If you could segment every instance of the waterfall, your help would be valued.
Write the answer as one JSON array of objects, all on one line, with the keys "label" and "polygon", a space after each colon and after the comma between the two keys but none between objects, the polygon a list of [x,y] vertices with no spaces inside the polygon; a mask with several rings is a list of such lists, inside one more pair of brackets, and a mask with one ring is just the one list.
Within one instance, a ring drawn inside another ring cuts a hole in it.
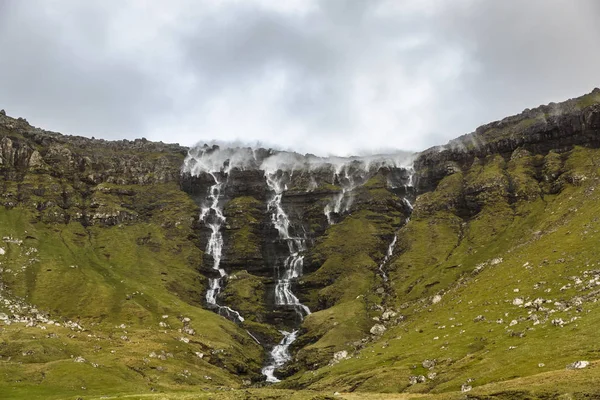
[{"label": "waterfall", "polygon": [[283,306],[293,306],[301,319],[306,315],[310,314],[309,308],[301,303],[291,290],[291,285],[293,281],[302,276],[303,271],[304,257],[302,254],[306,249],[305,240],[299,237],[292,237],[289,232],[290,224],[289,218],[283,209],[281,202],[283,193],[287,188],[279,178],[274,174],[266,173],[267,186],[274,192],[274,195],[268,203],[268,210],[271,211],[271,217],[274,227],[278,230],[279,238],[285,241],[288,247],[289,255],[284,261],[282,265],[276,264],[276,276],[275,297],[276,305]]},{"label": "waterfall", "polygon": [[221,232],[221,228],[225,221],[222,209],[219,204],[223,184],[214,173],[209,172],[215,182],[209,189],[209,193],[208,198],[210,202],[209,207],[203,207],[199,218],[204,224],[210,228],[211,232],[206,251],[213,259],[213,264],[212,269],[218,272],[219,278],[209,278],[209,288],[206,293],[206,301],[212,307],[217,309],[219,314],[226,316],[225,317],[243,322],[244,318],[236,311],[227,306],[217,304],[217,297],[221,290],[223,281],[227,276],[226,271],[220,267],[223,248],[223,238]]},{"label": "waterfall", "polygon": [[266,382],[275,383],[280,382],[280,380],[274,376],[274,371],[287,363],[292,358],[288,350],[290,345],[296,340],[298,332],[297,330],[290,332],[280,331],[284,337],[273,349],[270,354],[272,359],[272,363],[262,369],[262,374],[266,376]]},{"label": "waterfall", "polygon": [[[306,250],[305,239],[298,237],[292,237],[289,232],[290,224],[289,218],[281,204],[283,193],[287,188],[281,178],[277,179],[277,173],[265,173],[267,185],[274,194],[268,204],[267,208],[271,213],[272,222],[279,234],[279,238],[287,243],[289,254],[282,263],[276,263],[275,306],[292,306],[301,320],[310,313],[310,309],[301,303],[291,289],[292,282],[302,276],[304,259],[302,253]],[[274,375],[274,371],[282,366],[292,358],[287,348],[296,340],[298,332],[296,330],[291,332],[281,331],[284,337],[270,352],[271,363],[264,367],[262,372],[268,382],[274,383],[280,381]]]},{"label": "waterfall", "polygon": [[[332,182],[339,181],[342,187],[342,191],[335,195],[325,207],[324,209],[324,213],[330,226],[334,223],[331,217],[332,212],[338,214],[342,212],[347,212],[350,208],[353,202],[352,191],[359,185],[349,171],[349,166],[344,164],[341,170],[335,169]],[[341,174],[342,170],[344,174],[342,179]],[[345,196],[348,192],[350,197]],[[364,178],[362,175],[360,179]],[[367,168],[365,165],[363,168]]]},{"label": "waterfall", "polygon": [[397,235],[394,235],[394,237],[388,248],[387,252],[384,258],[380,264],[379,266],[379,270],[385,283],[386,281],[387,283],[388,279],[386,272],[385,274],[384,267],[385,265],[389,260],[393,253],[397,240]]},{"label": "waterfall", "polygon": [[[408,215],[405,221],[404,225],[408,224],[410,220],[413,210],[413,206],[406,196],[407,196],[410,190],[413,189],[413,182],[414,168],[406,168],[409,173],[407,184],[404,186],[405,190],[405,194],[402,199],[408,211]],[[392,241],[388,247],[387,253],[380,264],[378,268],[380,272],[384,282],[388,282],[388,277],[384,269],[385,266],[388,262],[392,255],[397,242],[398,236],[395,234]]]}]

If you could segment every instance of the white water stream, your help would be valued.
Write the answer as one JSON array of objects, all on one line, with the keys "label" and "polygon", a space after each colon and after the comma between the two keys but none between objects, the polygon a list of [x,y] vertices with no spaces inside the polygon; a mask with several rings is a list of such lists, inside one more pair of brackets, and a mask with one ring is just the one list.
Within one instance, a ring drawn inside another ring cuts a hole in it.
[{"label": "white water stream", "polygon": [[209,206],[201,208],[200,220],[211,229],[211,234],[208,243],[206,251],[213,259],[213,264],[212,269],[218,272],[219,278],[209,278],[209,288],[206,294],[206,300],[208,304],[217,309],[219,314],[223,315],[231,319],[236,319],[240,322],[245,321],[240,313],[227,306],[219,305],[217,301],[217,297],[221,290],[223,281],[227,276],[226,271],[220,267],[223,248],[223,238],[221,232],[221,228],[225,221],[222,208],[219,204],[223,184],[214,173],[209,172],[215,182],[210,188],[208,197],[210,202]]},{"label": "white water stream", "polygon": [[285,331],[280,331],[284,336],[280,343],[274,347],[270,354],[273,362],[262,369],[262,374],[266,376],[266,381],[272,383],[276,383],[281,381],[274,375],[275,370],[281,367],[291,359],[291,356],[289,352],[289,347],[297,338],[298,331],[287,332]]},{"label": "white water stream", "polygon": [[[301,302],[291,289],[292,283],[303,275],[304,256],[301,254],[306,250],[305,239],[298,237],[292,237],[289,232],[290,224],[289,218],[283,209],[281,201],[284,192],[287,188],[282,179],[277,177],[276,173],[265,173],[267,185],[274,194],[268,204],[268,209],[271,213],[272,222],[279,234],[279,238],[287,243],[289,254],[281,265],[276,264],[275,305],[280,306],[289,306],[293,307],[301,320],[310,313],[310,309]],[[282,366],[291,359],[288,348],[297,338],[298,331],[287,332],[281,331],[284,337],[270,352],[271,363],[263,368],[262,372],[266,377],[266,381],[273,383],[280,381],[274,374],[276,369]]]}]

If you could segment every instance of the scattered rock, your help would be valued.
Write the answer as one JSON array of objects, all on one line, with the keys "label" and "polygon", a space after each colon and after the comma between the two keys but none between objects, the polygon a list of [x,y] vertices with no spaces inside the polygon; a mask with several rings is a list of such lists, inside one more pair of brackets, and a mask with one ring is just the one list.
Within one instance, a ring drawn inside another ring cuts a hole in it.
[{"label": "scattered rock", "polygon": [[472,386],[467,384],[463,384],[461,387],[461,392],[468,392],[472,390]]},{"label": "scattered rock", "polygon": [[552,325],[562,327],[567,323],[561,319],[563,318],[556,318],[558,319],[554,319],[551,321]]}]

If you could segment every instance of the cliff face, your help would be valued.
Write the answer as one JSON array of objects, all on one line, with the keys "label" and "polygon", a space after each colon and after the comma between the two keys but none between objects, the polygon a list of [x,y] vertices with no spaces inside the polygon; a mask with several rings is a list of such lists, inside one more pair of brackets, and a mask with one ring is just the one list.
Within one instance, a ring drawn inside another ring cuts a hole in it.
[{"label": "cliff face", "polygon": [[[600,318],[598,295],[598,215],[600,172],[600,90],[583,97],[538,108],[480,127],[473,133],[417,155],[402,154],[351,159],[314,157],[262,149],[199,147],[193,149],[142,140],[113,142],[48,133],[0,113],[0,288],[0,360],[6,372],[0,379],[0,389],[17,386],[26,394],[42,374],[55,378],[51,387],[74,397],[82,385],[101,396],[109,386],[119,393],[206,387],[240,387],[284,377],[283,387],[337,390],[439,392],[474,387],[471,393],[502,396],[502,389],[492,383],[528,376],[530,384],[503,382],[527,394],[533,384],[546,396],[554,396],[564,378],[565,364],[597,358],[591,338]],[[537,375],[554,374],[554,388]],[[596,394],[582,382],[580,393]],[[596,379],[593,370],[581,382]]]},{"label": "cliff face", "polygon": [[516,150],[545,155],[551,151],[560,153],[571,149],[577,145],[596,147],[600,146],[600,138],[597,133],[600,128],[600,89],[595,88],[590,94],[558,104],[554,103],[525,111],[518,115],[481,126],[474,132],[450,141],[447,145],[432,148],[421,153],[414,163],[417,172],[419,193],[433,190],[442,178],[462,169],[466,169],[477,159],[481,159],[491,155],[500,155],[508,160]]}]

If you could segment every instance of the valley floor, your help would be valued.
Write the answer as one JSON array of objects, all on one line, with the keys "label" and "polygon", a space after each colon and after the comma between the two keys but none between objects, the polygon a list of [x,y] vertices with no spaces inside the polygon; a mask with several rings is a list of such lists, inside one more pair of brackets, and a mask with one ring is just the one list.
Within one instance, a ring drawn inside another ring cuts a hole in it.
[{"label": "valley floor", "polygon": [[550,371],[527,377],[486,384],[475,388],[467,392],[450,392],[434,394],[406,393],[339,392],[302,390],[298,391],[272,388],[257,388],[239,389],[223,388],[219,390],[205,388],[192,391],[181,391],[161,393],[115,393],[108,387],[104,392],[97,390],[89,394],[82,391],[80,395],[63,396],[45,392],[42,387],[32,388],[30,384],[10,387],[6,386],[0,387],[1,399],[84,399],[88,400],[111,399],[150,400],[200,400],[204,399],[225,400],[257,400],[261,399],[282,400],[327,400],[331,399],[350,400],[362,399],[369,400],[407,400],[411,399],[438,400],[478,399],[482,400],[541,399],[600,399],[600,359],[591,363],[589,367],[581,370],[562,370]]}]

